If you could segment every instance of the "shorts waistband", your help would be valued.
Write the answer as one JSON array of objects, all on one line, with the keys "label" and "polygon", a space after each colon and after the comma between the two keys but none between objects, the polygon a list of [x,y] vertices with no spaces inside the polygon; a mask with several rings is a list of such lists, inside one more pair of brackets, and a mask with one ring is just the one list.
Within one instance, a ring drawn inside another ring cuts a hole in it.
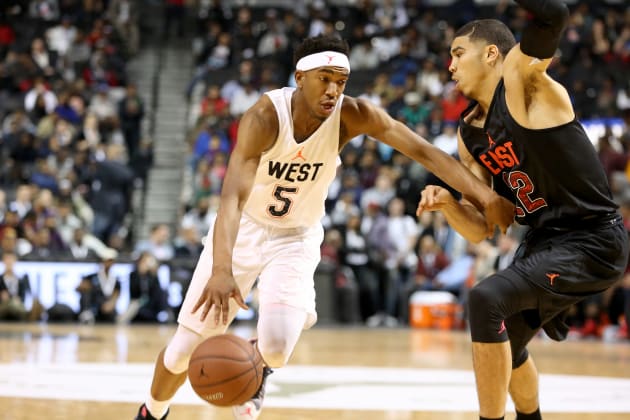
[{"label": "shorts waistband", "polygon": [[594,215],[572,220],[565,226],[547,226],[543,229],[557,231],[587,230],[610,227],[619,223],[622,223],[622,218],[621,213],[616,212],[599,215]]}]

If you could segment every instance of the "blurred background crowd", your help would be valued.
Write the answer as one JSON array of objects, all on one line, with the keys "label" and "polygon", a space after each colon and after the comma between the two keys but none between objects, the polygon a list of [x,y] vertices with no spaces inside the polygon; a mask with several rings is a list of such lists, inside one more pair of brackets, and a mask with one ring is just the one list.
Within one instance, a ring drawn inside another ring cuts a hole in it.
[{"label": "blurred background crowd", "polygon": [[[499,18],[519,36],[529,16],[510,1],[436,0],[340,0],[241,2],[222,0],[8,0],[0,4],[0,249],[4,273],[0,278],[0,318],[67,320],[86,322],[173,322],[208,228],[215,218],[224,176],[242,113],[267,90],[293,84],[293,49],[304,37],[336,33],[349,40],[352,73],[345,93],[368,98],[447,153],[457,155],[456,122],[467,101],[454,87],[447,70],[452,35],[461,24],[474,18]],[[329,192],[321,263],[316,276],[320,320],[391,327],[409,324],[409,299],[420,294],[447,292],[455,304],[464,307],[468,287],[509,264],[524,232],[519,226],[492,240],[473,245],[452,230],[439,213],[414,216],[419,194],[425,185],[442,182],[420,165],[368,136],[353,139],[341,154],[343,163]],[[599,153],[615,196],[630,229],[630,8],[622,1],[570,1],[571,19],[549,73],[568,88],[577,113]],[[615,288],[576,307],[570,318],[575,337],[628,338],[626,319],[630,314],[630,275]],[[49,303],[39,301],[37,287],[43,286],[19,270],[20,263],[89,261],[95,264],[69,283],[76,303],[65,305],[58,291]],[[110,268],[127,263],[124,279]],[[158,268],[169,267],[167,280],[159,280]],[[169,205],[174,209],[160,219],[154,216]]]}]

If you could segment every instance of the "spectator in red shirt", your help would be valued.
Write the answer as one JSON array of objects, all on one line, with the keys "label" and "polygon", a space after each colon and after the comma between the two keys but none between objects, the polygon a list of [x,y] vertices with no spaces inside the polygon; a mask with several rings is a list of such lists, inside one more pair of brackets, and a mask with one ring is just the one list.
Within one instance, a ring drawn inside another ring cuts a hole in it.
[{"label": "spectator in red shirt", "polygon": [[457,123],[459,119],[460,114],[464,111],[468,104],[468,100],[452,85],[450,84],[446,86],[441,104],[443,112],[443,119],[445,123]]}]

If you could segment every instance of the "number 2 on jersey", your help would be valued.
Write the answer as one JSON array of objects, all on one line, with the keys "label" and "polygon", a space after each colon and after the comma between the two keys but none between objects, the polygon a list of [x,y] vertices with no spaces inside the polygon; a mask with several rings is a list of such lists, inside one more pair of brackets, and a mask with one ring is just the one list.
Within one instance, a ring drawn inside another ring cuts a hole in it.
[{"label": "number 2 on jersey", "polygon": [[524,209],[530,214],[543,207],[547,207],[547,202],[542,198],[533,198],[532,194],[534,191],[534,186],[529,176],[525,172],[519,171],[511,171],[507,176],[507,183],[515,192],[521,206],[517,206],[516,213],[517,211],[516,217],[525,217]]},{"label": "number 2 on jersey", "polygon": [[267,210],[270,215],[274,217],[282,217],[286,215],[290,210],[293,203],[292,199],[286,196],[288,195],[297,193],[298,189],[297,187],[286,187],[278,185],[277,184],[273,192],[273,197],[281,203],[276,204],[272,204],[268,206]]}]

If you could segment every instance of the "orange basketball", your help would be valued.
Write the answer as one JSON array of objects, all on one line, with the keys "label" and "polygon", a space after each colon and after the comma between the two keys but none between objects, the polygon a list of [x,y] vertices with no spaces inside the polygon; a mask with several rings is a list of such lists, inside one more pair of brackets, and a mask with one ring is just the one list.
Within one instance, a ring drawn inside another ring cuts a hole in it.
[{"label": "orange basketball", "polygon": [[263,379],[263,361],[260,355],[251,342],[230,333],[211,337],[200,343],[193,353],[189,362],[188,377],[193,389],[202,399],[216,406],[229,406],[242,404],[249,400],[258,391]]}]

